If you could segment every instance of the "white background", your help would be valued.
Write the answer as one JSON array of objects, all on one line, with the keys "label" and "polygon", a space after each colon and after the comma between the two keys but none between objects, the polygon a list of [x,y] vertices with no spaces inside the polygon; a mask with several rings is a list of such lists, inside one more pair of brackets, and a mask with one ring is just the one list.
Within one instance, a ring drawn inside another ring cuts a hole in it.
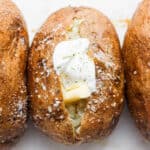
[{"label": "white background", "polygon": [[[100,10],[111,19],[116,28],[120,38],[121,43],[122,43],[124,35],[127,25],[124,20],[131,18],[140,0],[13,0],[18,6],[21,10],[25,18],[27,24],[30,37],[30,41],[32,41],[34,35],[49,15],[53,12],[58,9],[69,5],[74,6],[88,6],[96,8]],[[129,114],[127,109],[125,109],[116,128],[112,134],[107,138],[103,141],[80,145],[70,146],[65,146],[61,144],[56,143],[52,141],[34,128],[31,122],[23,137],[22,136],[16,146],[14,146],[13,150],[150,150],[150,144],[146,141],[144,139],[136,128]]]}]

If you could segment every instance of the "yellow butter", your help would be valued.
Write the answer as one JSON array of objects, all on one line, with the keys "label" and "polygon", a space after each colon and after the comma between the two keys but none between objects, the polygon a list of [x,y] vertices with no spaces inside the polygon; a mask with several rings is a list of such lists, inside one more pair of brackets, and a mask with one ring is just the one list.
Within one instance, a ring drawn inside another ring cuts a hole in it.
[{"label": "yellow butter", "polygon": [[77,102],[79,100],[87,98],[91,95],[91,93],[89,89],[87,84],[82,82],[83,83],[78,83],[73,85],[69,88],[66,90],[63,86],[62,89],[64,102],[67,103]]}]

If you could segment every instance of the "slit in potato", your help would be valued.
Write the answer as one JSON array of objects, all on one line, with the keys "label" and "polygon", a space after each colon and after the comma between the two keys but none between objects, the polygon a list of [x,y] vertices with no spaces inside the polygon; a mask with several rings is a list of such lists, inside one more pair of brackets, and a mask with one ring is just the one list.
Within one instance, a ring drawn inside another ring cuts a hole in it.
[{"label": "slit in potato", "polygon": [[88,101],[84,99],[84,100],[77,101],[76,103],[72,103],[68,104],[65,105],[67,110],[68,110],[69,116],[73,126],[75,130],[75,132],[78,132],[79,128],[80,130],[81,120],[82,119],[86,106],[87,102]]}]

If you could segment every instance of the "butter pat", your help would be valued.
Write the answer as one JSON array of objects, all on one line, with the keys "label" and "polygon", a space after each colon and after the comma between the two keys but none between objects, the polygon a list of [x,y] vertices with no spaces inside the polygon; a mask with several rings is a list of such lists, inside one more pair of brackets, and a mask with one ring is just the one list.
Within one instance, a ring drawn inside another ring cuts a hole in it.
[{"label": "butter pat", "polygon": [[87,85],[88,84],[82,83],[78,84],[72,85],[71,89],[69,90],[64,89],[64,87],[62,87],[64,102],[67,103],[72,103],[82,99],[84,99],[90,96],[91,94],[91,93]]},{"label": "butter pat", "polygon": [[77,100],[88,98],[91,94],[92,92],[96,91],[96,83],[95,66],[94,61],[88,56],[89,40],[85,38],[77,38],[79,39],[70,40],[61,42],[55,47],[53,57],[54,68],[56,72],[59,76],[60,78],[63,95],[64,101],[68,103],[69,101],[72,102],[79,101]]}]

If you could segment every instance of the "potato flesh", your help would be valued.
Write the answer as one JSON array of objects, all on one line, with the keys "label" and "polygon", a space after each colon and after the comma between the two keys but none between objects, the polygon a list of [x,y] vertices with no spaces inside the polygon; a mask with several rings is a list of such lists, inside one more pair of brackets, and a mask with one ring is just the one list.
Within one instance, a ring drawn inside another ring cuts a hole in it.
[{"label": "potato flesh", "polygon": [[[80,88],[79,88],[75,91],[73,92],[75,93],[69,93],[71,98],[72,99],[68,99],[66,96],[65,104],[66,108],[68,111],[70,119],[75,130],[75,132],[80,131],[77,129],[80,129],[81,122],[82,116],[83,118],[84,111],[86,107],[87,101],[83,98],[85,98],[85,94],[87,99],[87,94],[89,98],[90,94],[88,91],[90,89],[86,90],[88,87],[86,86],[85,88],[85,85],[81,85]],[[80,38],[79,32],[79,28],[80,24],[84,21],[83,20],[75,19],[71,28],[71,30],[69,27],[68,37],[69,39],[73,39]],[[83,93],[80,96],[80,98],[74,95],[79,95],[79,93]],[[78,94],[76,93],[79,92]]]},{"label": "potato flesh", "polygon": [[87,101],[85,100],[81,100],[76,103],[66,104],[66,107],[68,111],[70,118],[70,119],[75,130],[76,132],[79,128],[81,123],[81,120],[83,116]]}]

